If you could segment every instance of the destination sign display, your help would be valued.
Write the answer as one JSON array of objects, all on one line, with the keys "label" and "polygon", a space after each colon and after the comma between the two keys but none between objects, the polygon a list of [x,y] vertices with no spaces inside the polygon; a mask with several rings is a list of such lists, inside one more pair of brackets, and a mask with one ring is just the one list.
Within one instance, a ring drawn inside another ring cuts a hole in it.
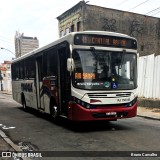
[{"label": "destination sign display", "polygon": [[75,79],[95,79],[95,73],[75,73]]},{"label": "destination sign display", "polygon": [[137,49],[137,44],[136,40],[123,37],[110,36],[106,35],[97,35],[91,34],[93,35],[89,34],[77,34],[76,36],[75,34],[74,43],[75,45],[79,45],[92,46],[96,46],[113,47],[122,48],[133,49]]}]

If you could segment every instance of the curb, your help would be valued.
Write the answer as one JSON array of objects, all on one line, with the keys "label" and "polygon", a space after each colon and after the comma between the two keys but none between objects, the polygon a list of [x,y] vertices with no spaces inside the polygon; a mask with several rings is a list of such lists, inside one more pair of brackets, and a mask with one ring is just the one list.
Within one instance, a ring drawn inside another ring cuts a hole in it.
[{"label": "curb", "polygon": [[160,118],[152,117],[140,115],[137,115],[137,117],[141,117],[147,119],[156,120],[160,120]]},{"label": "curb", "polygon": [[[23,150],[19,148],[20,147],[13,142],[11,140],[1,129],[0,131],[0,138],[1,138],[9,145],[16,151],[14,152],[23,152]],[[26,160],[32,160],[30,158],[24,157],[25,158],[21,157],[21,159]]]},{"label": "curb", "polygon": [[144,107],[138,106],[137,111],[137,116],[149,119],[156,120],[160,120],[160,109],[155,107],[154,108],[150,107]]}]

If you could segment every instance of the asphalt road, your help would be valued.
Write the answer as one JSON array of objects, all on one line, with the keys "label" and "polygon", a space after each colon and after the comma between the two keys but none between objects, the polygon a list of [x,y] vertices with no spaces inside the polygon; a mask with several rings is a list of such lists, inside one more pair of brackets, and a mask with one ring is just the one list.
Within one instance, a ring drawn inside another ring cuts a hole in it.
[{"label": "asphalt road", "polygon": [[[107,123],[108,122],[98,122],[76,123],[72,123],[63,119],[61,120],[59,124],[54,124],[51,119],[49,115],[45,115],[31,109],[26,112],[21,108],[21,105],[12,100],[11,95],[0,94],[0,129],[4,131],[8,135],[12,141],[23,149],[29,150],[42,151],[145,151],[160,151],[160,121],[142,118],[143,117],[137,117],[130,119],[125,119]],[[136,157],[124,158],[124,157],[120,159],[129,159],[137,160],[146,159],[150,160],[152,159],[160,160],[160,158],[155,158],[151,157],[147,158]],[[112,159],[108,157],[102,158],[104,157],[81,158],[75,157],[73,158],[67,158],[70,159],[91,159],[95,160],[108,159]],[[49,159],[67,159],[63,157],[59,158],[54,157]],[[117,159],[119,158],[114,157],[113,159]]]}]

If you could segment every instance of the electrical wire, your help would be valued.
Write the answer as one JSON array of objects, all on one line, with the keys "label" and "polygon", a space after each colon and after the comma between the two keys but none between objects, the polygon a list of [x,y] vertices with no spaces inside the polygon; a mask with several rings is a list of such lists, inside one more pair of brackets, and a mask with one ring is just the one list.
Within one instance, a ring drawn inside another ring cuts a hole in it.
[{"label": "electrical wire", "polygon": [[14,47],[14,41],[10,42],[12,41],[8,41],[0,38],[0,44],[4,46],[6,45],[12,47]]},{"label": "electrical wire", "polygon": [[160,13],[160,11],[156,12],[157,13],[150,15],[153,16],[157,14]]},{"label": "electrical wire", "polygon": [[119,3],[113,7],[116,7],[126,2],[127,1],[129,0],[125,0],[123,1],[120,3]]},{"label": "electrical wire", "polygon": [[156,11],[160,9],[160,7],[157,8],[146,13],[147,14],[149,14]]},{"label": "electrical wire", "polygon": [[6,43],[10,43],[11,44],[12,43],[13,45],[14,40],[10,40],[2,39],[0,36],[0,41],[4,41]]},{"label": "electrical wire", "polygon": [[132,8],[127,11],[130,11],[140,6],[149,1],[150,0],[147,0],[143,2]]},{"label": "electrical wire", "polygon": [[0,38],[2,38],[9,41],[12,41],[13,39],[0,35]]}]

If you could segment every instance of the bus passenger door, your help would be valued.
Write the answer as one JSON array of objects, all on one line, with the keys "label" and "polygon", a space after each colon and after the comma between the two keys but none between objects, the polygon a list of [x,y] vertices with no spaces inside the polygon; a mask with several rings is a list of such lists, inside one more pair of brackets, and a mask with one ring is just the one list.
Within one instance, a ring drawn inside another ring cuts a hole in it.
[{"label": "bus passenger door", "polygon": [[60,96],[59,94],[60,100],[59,98],[60,104],[60,114],[66,116],[67,116],[68,107],[68,103],[70,99],[71,93],[71,88],[70,83],[71,83],[69,71],[68,73],[67,68],[67,58],[69,54],[69,50],[66,45],[65,47],[59,49],[58,52],[59,58],[58,56],[59,62],[59,75],[58,73],[59,79],[59,92]]},{"label": "bus passenger door", "polygon": [[40,57],[39,55],[36,59],[36,83],[37,99],[37,108],[40,109],[44,110],[44,102],[43,87],[43,56],[41,55]]}]

